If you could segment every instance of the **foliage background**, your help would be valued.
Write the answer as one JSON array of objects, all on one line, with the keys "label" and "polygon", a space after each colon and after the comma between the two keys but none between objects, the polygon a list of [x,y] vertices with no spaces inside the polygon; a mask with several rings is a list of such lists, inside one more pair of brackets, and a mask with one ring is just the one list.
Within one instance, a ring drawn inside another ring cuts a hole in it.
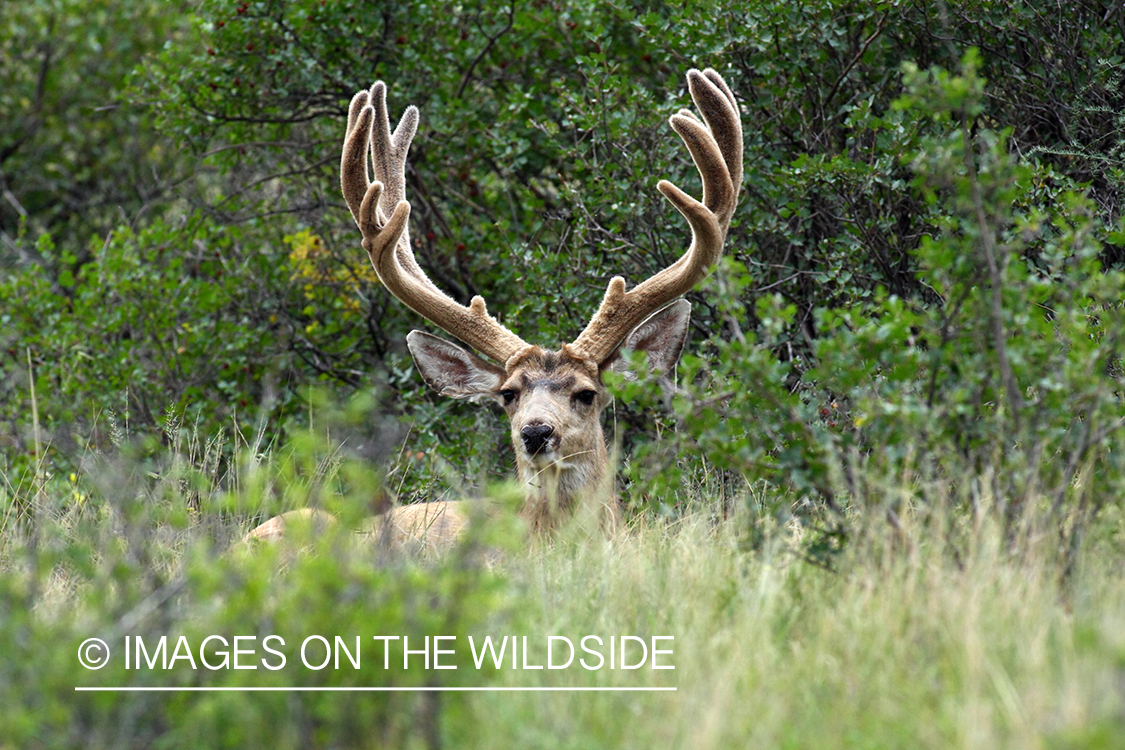
[{"label": "foliage background", "polygon": [[[979,49],[978,75],[987,81],[970,129],[1007,130],[1004,149],[1035,169],[1023,204],[1057,207],[1065,190],[1085,190],[1097,221],[1112,229],[1120,216],[1122,13],[1102,3],[1078,3],[1064,16],[1038,3],[730,3],[718,7],[601,3],[370,4],[309,2],[204,2],[197,5],[27,3],[5,19],[4,131],[0,136],[3,332],[1,389],[8,461],[28,450],[27,360],[36,379],[41,419],[60,455],[85,445],[104,446],[110,418],[139,434],[157,434],[168,410],[207,430],[229,424],[253,433],[262,418],[273,436],[302,414],[311,383],[343,393],[375,388],[383,409],[411,416],[418,453],[442,455],[475,483],[504,440],[476,449],[466,435],[497,434],[495,417],[423,394],[404,354],[403,334],[420,322],[375,285],[335,186],[339,131],[350,95],[377,78],[390,81],[392,111],[417,103],[425,119],[409,163],[418,254],[430,274],[458,300],[481,291],[520,333],[547,344],[573,337],[613,273],[639,280],[683,252],[686,230],[651,188],[659,175],[693,185],[695,171],[663,121],[684,101],[683,73],[691,65],[720,69],[742,98],[747,153],[745,194],[729,241],[729,294],[695,293],[696,351],[715,356],[703,342],[754,334],[764,325],[756,305],[771,294],[795,309],[769,344],[795,377],[815,364],[814,349],[825,336],[816,311],[865,303],[881,292],[928,305],[941,295],[920,272],[917,248],[952,207],[925,197],[907,160],[950,123],[892,105],[903,92],[901,63],[957,69],[967,48]],[[651,421],[625,405],[617,420],[635,434],[652,429]],[[1100,258],[1113,265],[1122,250],[1102,231]]]}]

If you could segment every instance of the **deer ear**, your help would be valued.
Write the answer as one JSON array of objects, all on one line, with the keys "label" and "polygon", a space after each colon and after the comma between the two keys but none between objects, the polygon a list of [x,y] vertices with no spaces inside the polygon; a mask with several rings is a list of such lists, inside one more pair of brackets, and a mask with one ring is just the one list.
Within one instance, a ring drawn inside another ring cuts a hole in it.
[{"label": "deer ear", "polygon": [[628,363],[620,354],[630,351],[646,351],[651,367],[658,372],[669,373],[677,362],[686,343],[689,331],[691,304],[685,300],[681,299],[667,305],[651,315],[630,332],[605,367],[620,373],[628,373]]},{"label": "deer ear", "polygon": [[416,366],[429,386],[441,394],[457,398],[468,398],[478,396],[492,396],[503,381],[505,374],[504,370],[481,359],[460,346],[435,336],[416,330],[407,335],[407,343]]}]

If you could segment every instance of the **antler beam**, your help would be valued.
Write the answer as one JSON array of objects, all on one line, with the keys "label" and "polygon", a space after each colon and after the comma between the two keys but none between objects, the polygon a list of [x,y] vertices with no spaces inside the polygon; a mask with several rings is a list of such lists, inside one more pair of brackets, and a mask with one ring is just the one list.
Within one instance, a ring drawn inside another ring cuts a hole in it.
[{"label": "antler beam", "polygon": [[[488,314],[483,298],[475,296],[467,307],[459,304],[438,289],[415,261],[407,229],[410,207],[405,198],[406,156],[419,121],[418,109],[410,105],[392,133],[386,105],[386,86],[378,81],[367,91],[357,93],[351,102],[341,162],[341,188],[379,278],[390,292],[416,312],[502,366],[530,346]],[[627,335],[651,314],[688,291],[702,279],[719,258],[737,201],[742,177],[742,132],[737,103],[731,90],[715,70],[690,70],[687,76],[690,93],[703,119],[685,109],[670,117],[670,124],[686,145],[703,180],[702,202],[662,179],[656,187],[687,218],[693,237],[687,252],[674,263],[627,292],[623,277],[612,278],[600,307],[578,338],[563,348],[571,355],[602,366],[611,359]]]}]

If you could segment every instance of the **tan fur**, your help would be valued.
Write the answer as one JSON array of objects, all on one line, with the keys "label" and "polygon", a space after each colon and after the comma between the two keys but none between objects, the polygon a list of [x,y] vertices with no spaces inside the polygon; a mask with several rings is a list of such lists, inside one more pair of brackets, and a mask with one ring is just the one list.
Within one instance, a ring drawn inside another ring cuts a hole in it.
[{"label": "tan fur", "polygon": [[[386,540],[390,546],[444,549],[452,545],[464,532],[468,524],[468,515],[461,501],[441,501],[400,506],[373,517],[363,524],[360,531],[363,535]],[[287,512],[271,518],[248,532],[243,538],[243,543],[276,542],[291,534],[294,527],[299,527],[314,535],[336,527],[338,522],[334,516],[322,510],[305,508]]]},{"label": "tan fur", "polygon": [[416,544],[426,547],[445,548],[452,545],[464,532],[470,520],[463,501],[436,501],[399,506],[374,518],[366,530],[375,536],[384,535],[393,546]]}]

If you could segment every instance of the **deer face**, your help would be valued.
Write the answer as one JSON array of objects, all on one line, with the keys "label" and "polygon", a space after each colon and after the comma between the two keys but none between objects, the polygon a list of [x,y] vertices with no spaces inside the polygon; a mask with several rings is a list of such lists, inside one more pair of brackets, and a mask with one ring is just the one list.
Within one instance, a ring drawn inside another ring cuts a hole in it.
[{"label": "deer face", "polygon": [[508,368],[499,387],[498,395],[510,419],[513,447],[523,462],[541,470],[553,465],[563,470],[596,451],[600,423],[599,416],[609,401],[600,373],[592,363],[569,356],[564,353],[544,351],[537,347],[531,349]]},{"label": "deer face", "polygon": [[502,405],[510,419],[512,444],[522,480],[535,484],[539,477],[554,477],[564,486],[586,486],[601,475],[606,461],[606,449],[600,416],[611,400],[602,377],[606,369],[627,373],[623,352],[645,351],[654,370],[668,373],[678,360],[687,337],[690,320],[690,304],[680,299],[654,314],[631,332],[603,366],[574,354],[567,345],[557,352],[530,345],[514,357],[502,368],[482,360],[458,345],[416,330],[408,336],[408,345],[416,364],[427,383],[441,394],[459,398],[491,398]]}]

